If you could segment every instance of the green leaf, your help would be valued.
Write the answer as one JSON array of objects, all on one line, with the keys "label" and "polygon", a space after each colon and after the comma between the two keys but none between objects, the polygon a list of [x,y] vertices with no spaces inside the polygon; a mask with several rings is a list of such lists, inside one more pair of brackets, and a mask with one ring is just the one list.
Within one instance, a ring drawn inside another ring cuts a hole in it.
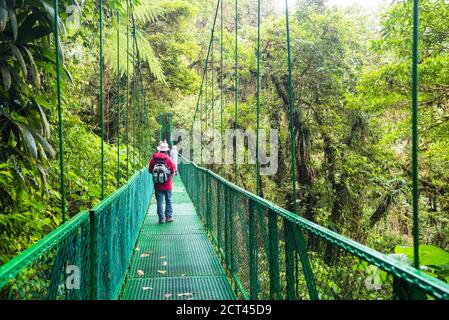
[{"label": "green leaf", "polygon": [[22,190],[19,191],[18,195],[18,199],[22,201],[26,200],[27,198],[28,200],[28,195],[26,191],[22,189]]},{"label": "green leaf", "polygon": [[8,11],[7,7],[6,2],[5,0],[0,0],[0,32],[3,32],[6,27],[8,19]]},{"label": "green leaf", "polygon": [[[42,0],[40,1],[47,14],[48,18],[49,18],[53,28],[55,28],[54,23],[54,18],[55,18],[53,6],[49,4],[45,1]],[[66,35],[66,31],[65,26],[60,17],[59,17],[57,21],[59,33],[62,35]],[[59,44],[61,59],[61,61],[63,64],[65,59],[62,44],[59,37],[58,39]]]},{"label": "green leaf", "polygon": [[75,83],[71,74],[67,67],[64,65],[62,65],[63,76],[65,74],[67,78],[71,83],[72,84],[74,84]]},{"label": "green leaf", "polygon": [[[449,264],[449,253],[435,246],[429,245],[420,245],[419,248],[419,259],[421,265],[430,266],[437,266],[442,265]],[[396,253],[401,253],[407,255],[408,258],[413,261],[414,252],[412,247],[402,247],[398,246],[394,249]]]},{"label": "green leaf", "polygon": [[22,69],[22,72],[26,78],[28,73],[25,61],[22,54],[17,46],[12,43],[10,43],[10,47],[13,53],[20,65]]},{"label": "green leaf", "polygon": [[37,149],[36,142],[33,135],[29,129],[27,125],[20,122],[16,122],[17,127],[20,129],[21,135],[27,150],[31,155],[34,159],[37,159]]},{"label": "green leaf", "polygon": [[44,161],[48,161],[48,159],[46,153],[43,148],[41,144],[37,145],[39,158],[43,159]]},{"label": "green leaf", "polygon": [[13,9],[11,7],[8,11],[9,15],[9,18],[11,23],[11,27],[13,34],[13,40],[15,41],[17,40],[18,32],[18,28],[16,15]]},{"label": "green leaf", "polygon": [[55,152],[51,145],[50,146],[49,142],[38,133],[34,131],[33,132],[33,136],[38,143],[43,147],[45,151],[50,157],[54,157],[55,156]]},{"label": "green leaf", "polygon": [[23,47],[24,50],[27,54],[29,62],[31,68],[31,72],[35,86],[39,89],[41,86],[40,74],[39,73],[38,68],[33,56],[29,50],[25,47]]},{"label": "green leaf", "polygon": [[27,12],[20,14],[19,15],[19,22],[20,20],[19,27],[19,34],[24,33],[25,33],[33,28],[40,17],[42,17],[42,13],[38,11],[33,13]]},{"label": "green leaf", "polygon": [[50,133],[50,126],[47,119],[46,115],[44,111],[37,101],[33,99],[33,104],[36,108],[38,111],[40,115],[43,128],[44,136],[45,137],[49,137]]},{"label": "green leaf", "polygon": [[136,5],[133,9],[133,13],[137,21],[144,23],[157,21],[159,17],[161,17],[165,12],[166,11],[161,5],[154,1],[142,1]]},{"label": "green leaf", "polygon": [[34,42],[36,40],[46,36],[52,33],[52,29],[46,26],[37,26],[30,29],[29,29],[25,32],[20,31],[19,34],[18,38],[16,41],[17,44],[25,44]]},{"label": "green leaf", "polygon": [[42,181],[43,185],[45,188],[46,193],[48,196],[48,190],[47,175],[45,170],[42,165],[38,164],[37,163],[37,168],[41,176]]}]

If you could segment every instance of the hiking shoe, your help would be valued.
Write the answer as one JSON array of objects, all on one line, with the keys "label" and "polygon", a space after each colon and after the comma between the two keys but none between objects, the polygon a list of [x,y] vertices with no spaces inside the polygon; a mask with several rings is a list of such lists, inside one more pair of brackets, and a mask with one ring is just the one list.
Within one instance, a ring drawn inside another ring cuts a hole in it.
[{"label": "hiking shoe", "polygon": [[163,219],[159,219],[159,224],[164,224],[166,221],[166,219],[162,218]]},{"label": "hiking shoe", "polygon": [[167,220],[165,221],[170,223],[174,221],[172,217],[168,217],[165,219]]}]

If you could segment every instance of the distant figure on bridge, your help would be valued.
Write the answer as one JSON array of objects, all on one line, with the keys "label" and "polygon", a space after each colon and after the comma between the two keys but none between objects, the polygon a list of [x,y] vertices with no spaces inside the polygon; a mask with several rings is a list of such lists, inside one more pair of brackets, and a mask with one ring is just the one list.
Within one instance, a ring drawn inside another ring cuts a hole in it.
[{"label": "distant figure on bridge", "polygon": [[173,145],[171,150],[170,153],[170,157],[172,160],[175,166],[175,173],[173,174],[177,175],[178,156],[178,151],[176,145]]},{"label": "distant figure on bridge", "polygon": [[[171,200],[172,192],[172,178],[176,170],[176,166],[168,155],[170,150],[168,144],[165,142],[160,142],[157,148],[158,152],[153,155],[149,165],[149,171],[152,175],[154,184],[156,200],[157,200],[157,213],[159,217],[159,223],[173,222],[173,217],[172,219],[173,212]],[[165,197],[165,212],[163,206],[163,201]]]}]

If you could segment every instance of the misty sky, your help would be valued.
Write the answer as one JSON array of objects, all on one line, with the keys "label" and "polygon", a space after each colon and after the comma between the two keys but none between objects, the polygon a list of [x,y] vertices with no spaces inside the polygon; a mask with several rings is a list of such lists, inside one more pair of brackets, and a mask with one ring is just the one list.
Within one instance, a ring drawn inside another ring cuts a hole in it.
[{"label": "misty sky", "polygon": [[383,3],[385,1],[381,0],[329,0],[328,3],[330,5],[336,5],[347,6],[349,5],[356,4],[368,7],[375,7]]},{"label": "misty sky", "polygon": [[[357,4],[366,7],[371,8],[376,7],[386,1],[384,0],[328,0],[328,5],[349,6],[353,4]],[[285,5],[285,0],[279,0],[276,2],[280,5],[278,6],[283,8]],[[288,0],[289,6],[290,7],[294,7],[295,3],[296,5],[296,0]]]}]

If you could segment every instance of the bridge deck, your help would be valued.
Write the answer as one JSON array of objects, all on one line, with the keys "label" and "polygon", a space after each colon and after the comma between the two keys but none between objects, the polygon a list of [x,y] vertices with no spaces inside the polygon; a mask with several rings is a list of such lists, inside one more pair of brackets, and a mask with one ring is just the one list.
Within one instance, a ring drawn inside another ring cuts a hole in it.
[{"label": "bridge deck", "polygon": [[174,223],[158,224],[155,199],[153,199],[141,230],[133,256],[127,280],[122,291],[121,299],[128,300],[230,300],[236,298],[226,276],[224,270],[200,220],[179,176],[174,179],[173,195]]}]

